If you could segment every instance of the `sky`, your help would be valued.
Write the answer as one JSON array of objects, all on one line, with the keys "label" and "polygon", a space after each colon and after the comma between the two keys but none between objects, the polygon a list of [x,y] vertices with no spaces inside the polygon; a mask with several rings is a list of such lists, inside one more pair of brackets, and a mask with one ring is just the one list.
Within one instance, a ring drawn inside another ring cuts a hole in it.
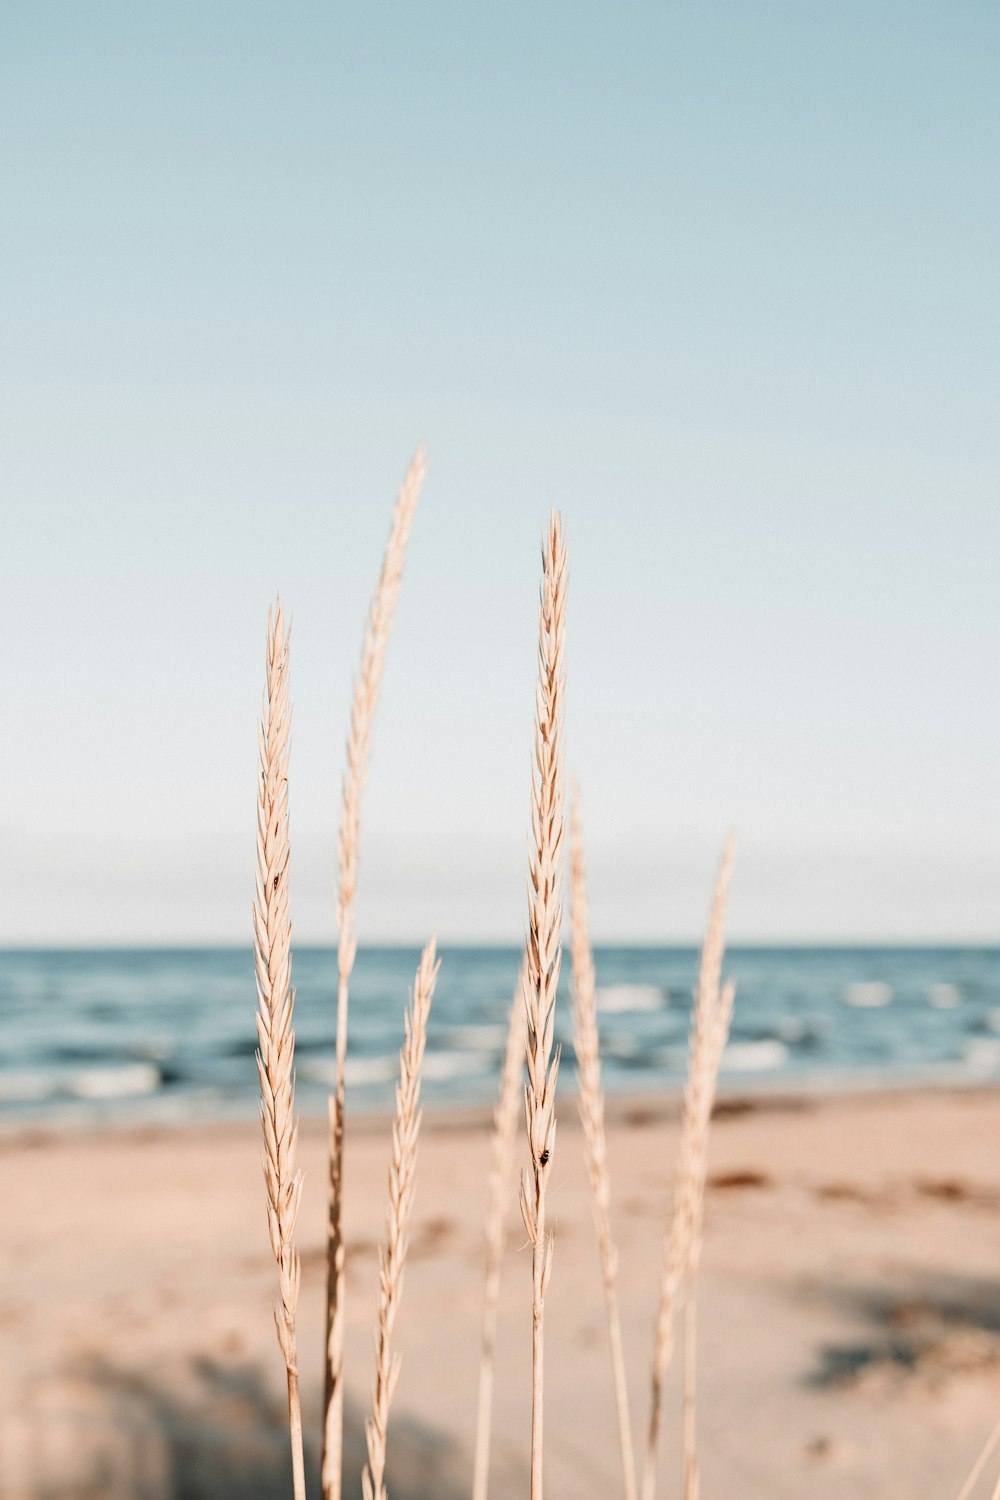
[{"label": "sky", "polygon": [[729,931],[734,941],[1000,940],[1000,486],[1000,194],[1000,10],[984,0],[534,5],[43,4],[5,8],[0,19],[0,576],[6,608],[0,944],[248,942],[253,881],[256,742],[267,606],[278,590],[293,617],[292,906],[299,941],[332,941],[336,826],[351,684],[396,488],[417,441],[427,442],[429,475],[413,531],[363,807],[360,940],[517,941],[524,929],[539,541],[551,506],[562,511],[570,553],[566,756],[581,786],[595,939],[669,943],[697,938],[726,830],[739,838]]}]

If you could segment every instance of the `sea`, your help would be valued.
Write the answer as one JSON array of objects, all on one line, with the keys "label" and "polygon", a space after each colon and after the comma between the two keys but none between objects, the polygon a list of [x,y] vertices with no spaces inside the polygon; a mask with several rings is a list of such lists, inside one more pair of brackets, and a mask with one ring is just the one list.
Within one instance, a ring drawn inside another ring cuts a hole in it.
[{"label": "sea", "polygon": [[[0,950],[0,1125],[91,1125],[251,1118],[257,1109],[253,971],[249,950],[234,948],[170,949]],[[835,1090],[900,1086],[955,1086],[1000,1084],[1000,947],[733,947],[725,966],[737,987],[731,1040],[722,1061],[722,1090]],[[603,947],[595,955],[604,1081],[609,1094],[675,1093],[683,1084],[692,993],[699,959],[695,948]],[[521,952],[515,947],[445,947],[431,1016],[423,1088],[429,1106],[476,1105],[493,1100]],[[347,1084],[352,1109],[375,1112],[391,1106],[405,1007],[419,952],[413,947],[371,947],[359,951],[351,989]],[[297,1105],[303,1115],[324,1113],[332,1077],[337,958],[331,948],[299,948],[295,952]],[[563,974],[557,1010],[557,1036],[564,1050],[561,1086],[572,1087],[572,1046],[567,973]]]}]

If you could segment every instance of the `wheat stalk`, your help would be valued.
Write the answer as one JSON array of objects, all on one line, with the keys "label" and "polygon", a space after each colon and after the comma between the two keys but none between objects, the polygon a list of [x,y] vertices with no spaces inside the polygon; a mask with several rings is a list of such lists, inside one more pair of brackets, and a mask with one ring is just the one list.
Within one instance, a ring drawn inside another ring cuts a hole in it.
[{"label": "wheat stalk", "polygon": [[291,928],[289,908],[288,771],[290,746],[289,661],[281,600],[267,616],[266,685],[259,735],[259,756],[256,890],[253,911],[254,954],[257,997],[258,1067],[264,1147],[263,1158],[269,1237],[278,1270],[279,1299],[275,1309],[276,1330],[286,1369],[295,1500],[305,1500],[302,1426],[296,1344],[296,1315],[300,1276],[299,1256],[293,1244],[303,1180],[295,1165],[297,1128],[294,1112],[294,990],[291,984]]},{"label": "wheat stalk", "polygon": [[721,1059],[728,1037],[736,988],[730,980],[722,990],[713,1021],[710,1049],[708,1096],[703,1106],[704,1138],[699,1155],[699,1167],[689,1232],[687,1263],[685,1269],[685,1292],[684,1352],[682,1405],[683,1419],[683,1500],[699,1500],[700,1476],[697,1458],[696,1423],[697,1281],[702,1245],[708,1126],[714,1101],[717,1077]]},{"label": "wheat stalk", "polygon": [[490,1453],[493,1382],[502,1260],[507,1240],[506,1225],[507,1193],[512,1177],[518,1111],[524,1066],[525,1030],[524,992],[525,970],[523,964],[510,1006],[504,1056],[494,1113],[490,1183],[490,1200],[486,1237],[486,1260],[477,1417],[473,1475],[472,1500],[487,1500]]},{"label": "wheat stalk", "polygon": [[324,1500],[339,1500],[342,1484],[343,1444],[343,1374],[345,1294],[341,1208],[343,1181],[343,1144],[349,983],[356,955],[355,902],[358,872],[360,803],[368,768],[375,713],[378,703],[387,648],[399,592],[407,541],[426,470],[424,450],[420,446],[410,464],[397,497],[381,570],[366,626],[359,673],[355,682],[342,792],[337,903],[338,936],[338,982],[336,1040],[335,1090],[329,1101],[329,1179],[324,1413],[321,1475]]},{"label": "wheat stalk", "polygon": [[543,1500],[543,1405],[544,1299],[551,1272],[552,1242],[546,1231],[546,1191],[555,1139],[555,1091],[560,1055],[553,1046],[555,1004],[561,960],[561,881],[564,799],[562,757],[565,621],[567,570],[560,516],[553,512],[543,548],[534,758],[532,773],[532,836],[529,867],[529,921],[526,946],[527,968],[524,991],[527,1026],[525,1107],[531,1166],[525,1170],[520,1187],[520,1207],[532,1249],[532,1361],[531,1500]]},{"label": "wheat stalk", "polygon": [[571,847],[570,918],[572,954],[574,1039],[578,1073],[579,1107],[595,1225],[597,1233],[608,1322],[625,1500],[636,1500],[637,1488],[627,1385],[617,1293],[617,1254],[610,1222],[610,1174],[608,1169],[597,1017],[595,973],[588,926],[588,909],[579,789],[574,787],[571,816]]},{"label": "wheat stalk", "polygon": [[[664,1381],[673,1351],[676,1308],[687,1276],[693,1278],[700,1253],[700,1230],[706,1166],[708,1129],[720,1061],[728,1031],[734,993],[728,985],[720,994],[721,970],[724,952],[724,920],[734,852],[734,838],[728,837],[716,879],[708,927],[702,949],[698,983],[693,1006],[689,1060],[672,1216],[665,1244],[651,1378],[651,1398],[642,1487],[642,1500],[654,1500],[656,1480],[656,1457],[661,1423]],[[688,1500],[697,1486],[697,1468],[693,1445],[694,1421],[693,1389],[694,1313],[690,1314],[689,1361],[685,1408],[685,1493]]]},{"label": "wheat stalk", "polygon": [[987,1439],[978,1457],[960,1490],[957,1500],[967,1500],[972,1493],[978,1480],[995,1448],[1000,1440],[1000,1420],[998,1420]]},{"label": "wheat stalk", "polygon": [[427,1024],[439,966],[433,938],[421,955],[409,1007],[405,1015],[405,1040],[400,1055],[400,1071],[393,1128],[385,1243],[379,1249],[379,1297],[375,1340],[376,1362],[371,1415],[366,1424],[368,1463],[363,1475],[364,1500],[388,1500],[384,1479],[389,1411],[400,1368],[400,1355],[391,1348],[393,1326],[401,1297],[414,1195],[418,1144],[422,1113],[419,1107],[421,1071],[426,1041]]}]

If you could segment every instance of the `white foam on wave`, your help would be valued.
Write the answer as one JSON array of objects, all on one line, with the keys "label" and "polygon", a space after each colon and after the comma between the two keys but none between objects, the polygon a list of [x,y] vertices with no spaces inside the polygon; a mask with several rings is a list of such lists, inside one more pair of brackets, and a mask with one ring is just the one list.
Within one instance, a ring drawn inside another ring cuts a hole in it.
[{"label": "white foam on wave", "polygon": [[66,1091],[75,1097],[88,1100],[103,1100],[141,1096],[156,1092],[160,1085],[161,1077],[159,1070],[153,1065],[145,1063],[134,1063],[117,1067],[97,1068],[77,1071],[67,1080]]},{"label": "white foam on wave", "polygon": [[55,1097],[59,1091],[58,1079],[52,1075],[36,1071],[22,1071],[0,1074],[0,1100],[6,1101],[25,1102]]},{"label": "white foam on wave", "polygon": [[974,1038],[968,1042],[965,1051],[965,1060],[970,1070],[979,1075],[990,1075],[1000,1070],[1000,1038]]},{"label": "white foam on wave", "polygon": [[638,1039],[627,1035],[609,1036],[601,1044],[601,1050],[606,1056],[625,1060],[632,1059],[638,1056],[640,1051],[640,1043]]},{"label": "white foam on wave", "polygon": [[[334,1058],[302,1056],[296,1058],[295,1065],[296,1076],[304,1082],[314,1083],[333,1088],[336,1082],[336,1067]],[[359,1060],[348,1058],[345,1074],[350,1079],[352,1070]]]},{"label": "white foam on wave", "polygon": [[622,984],[598,988],[596,996],[598,1011],[610,1014],[634,1012],[653,1012],[662,1008],[667,1001],[667,997],[661,988],[653,985],[635,984]]},{"label": "white foam on wave", "polygon": [[[390,1081],[398,1073],[398,1056],[384,1056],[347,1058],[345,1066],[345,1082],[349,1085],[362,1086]],[[322,1075],[318,1081],[328,1082],[331,1086],[335,1083],[335,1063],[332,1059],[321,1065]]]},{"label": "white foam on wave", "polygon": [[492,1053],[482,1052],[443,1052],[425,1054],[422,1071],[424,1078],[430,1081],[445,1081],[477,1072],[488,1071],[494,1068],[494,1061]]},{"label": "white foam on wave", "polygon": [[780,1068],[788,1062],[788,1049],[784,1043],[775,1039],[762,1039],[757,1041],[728,1043],[723,1053],[721,1067],[723,1071],[744,1072],[768,1071]]},{"label": "white foam on wave", "polygon": [[[347,1057],[345,1065],[345,1085],[362,1087],[390,1081],[398,1071],[398,1055],[367,1057]],[[333,1089],[336,1085],[336,1059],[332,1057],[305,1057],[295,1064],[297,1075],[304,1082],[317,1084]]]},{"label": "white foam on wave", "polygon": [[960,992],[956,984],[945,982],[931,984],[928,993],[928,1001],[931,1006],[938,1009],[952,1009],[959,1005],[961,998]]},{"label": "white foam on wave", "polygon": [[889,1004],[893,995],[892,986],[882,981],[858,981],[847,986],[842,997],[845,1004],[854,1008],[867,1009],[881,1008]]},{"label": "white foam on wave", "polygon": [[91,1101],[138,1097],[155,1093],[161,1086],[160,1070],[148,1063],[133,1063],[125,1065],[67,1071],[23,1071],[0,1075],[0,1100],[11,1102],[29,1102],[69,1097]]},{"label": "white foam on wave", "polygon": [[172,1037],[159,1035],[131,1044],[129,1050],[142,1057],[154,1062],[160,1062],[167,1061],[173,1057],[176,1051],[176,1045]]},{"label": "white foam on wave", "polygon": [[[422,1066],[422,1077],[429,1081],[444,1081],[470,1074],[495,1070],[494,1053],[481,1050],[426,1052]],[[348,1086],[359,1087],[371,1086],[390,1082],[398,1076],[399,1058],[396,1052],[390,1055],[354,1058],[348,1057],[345,1070],[345,1080]],[[333,1059],[318,1059],[305,1058],[297,1070],[304,1082],[317,1083],[332,1087],[335,1082],[335,1063]]]},{"label": "white foam on wave", "polygon": [[506,1039],[506,1026],[484,1024],[454,1027],[448,1027],[445,1033],[445,1039],[448,1045],[459,1049],[472,1050],[492,1049],[497,1050],[504,1047]]}]

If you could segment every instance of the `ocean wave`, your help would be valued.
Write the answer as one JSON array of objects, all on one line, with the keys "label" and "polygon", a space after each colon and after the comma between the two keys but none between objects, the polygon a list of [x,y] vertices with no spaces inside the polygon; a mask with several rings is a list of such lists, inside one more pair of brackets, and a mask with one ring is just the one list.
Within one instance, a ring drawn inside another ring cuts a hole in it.
[{"label": "ocean wave", "polygon": [[476,1073],[497,1072],[497,1066],[493,1052],[459,1052],[444,1051],[425,1054],[422,1072],[427,1081],[442,1082]]},{"label": "ocean wave", "polygon": [[617,1035],[601,1040],[601,1052],[606,1056],[617,1060],[630,1061],[638,1056],[643,1050],[640,1039],[626,1035]]},{"label": "ocean wave", "polygon": [[938,1009],[952,1009],[959,1005],[961,998],[961,994],[958,986],[952,983],[935,983],[930,986],[928,993],[928,1001],[931,1006]]},{"label": "ocean wave", "polygon": [[445,1046],[470,1051],[481,1051],[485,1049],[500,1050],[505,1046],[507,1030],[505,1026],[492,1024],[446,1027],[441,1036]]},{"label": "ocean wave", "polygon": [[[473,1074],[497,1072],[495,1052],[480,1050],[449,1050],[425,1053],[421,1075],[428,1081],[438,1082]],[[390,1083],[399,1075],[399,1053],[364,1057],[347,1057],[344,1080],[348,1087],[370,1087]],[[304,1083],[319,1084],[332,1089],[335,1084],[335,1060],[331,1058],[304,1058],[297,1064],[297,1073]]]},{"label": "ocean wave", "polygon": [[723,1052],[721,1064],[721,1071],[744,1072],[768,1071],[781,1068],[787,1063],[789,1055],[788,1048],[784,1043],[776,1039],[763,1039],[758,1041],[729,1043]]},{"label": "ocean wave", "polygon": [[599,1011],[609,1014],[616,1014],[634,1012],[655,1012],[668,1003],[668,997],[659,986],[644,984],[620,984],[598,988],[596,993],[597,1007]]},{"label": "ocean wave", "polygon": [[20,1071],[0,1074],[0,1101],[19,1102],[28,1102],[56,1097],[59,1090],[53,1086],[55,1081],[51,1074],[40,1071]]},{"label": "ocean wave", "polygon": [[806,1020],[800,1016],[780,1016],[775,1024],[773,1032],[763,1035],[755,1040],[776,1040],[789,1046],[812,1047],[822,1043],[829,1038],[832,1028],[829,1018],[816,1017]]},{"label": "ocean wave", "polygon": [[[390,1082],[398,1073],[398,1054],[364,1057],[347,1057],[345,1067],[345,1083],[349,1086],[360,1086]],[[334,1086],[336,1079],[334,1058],[329,1058],[315,1066],[313,1075],[318,1075],[316,1080]]]},{"label": "ocean wave", "polygon": [[858,981],[847,986],[842,995],[843,1002],[852,1008],[869,1009],[882,1008],[891,1002],[893,994],[892,986],[882,981]]},{"label": "ocean wave", "polygon": [[67,1091],[76,1097],[89,1100],[100,1100],[141,1096],[153,1093],[160,1087],[161,1077],[159,1069],[148,1063],[136,1063],[118,1067],[111,1067],[82,1070],[72,1076]]},{"label": "ocean wave", "polygon": [[964,1059],[971,1072],[980,1075],[990,1075],[1000,1070],[1000,1038],[974,1038],[967,1043],[964,1054]]},{"label": "ocean wave", "polygon": [[25,1071],[0,1074],[0,1100],[11,1102],[29,1102],[71,1097],[89,1101],[98,1101],[145,1096],[156,1092],[161,1084],[161,1072],[150,1064],[135,1063],[116,1067],[104,1067],[63,1071]]}]

